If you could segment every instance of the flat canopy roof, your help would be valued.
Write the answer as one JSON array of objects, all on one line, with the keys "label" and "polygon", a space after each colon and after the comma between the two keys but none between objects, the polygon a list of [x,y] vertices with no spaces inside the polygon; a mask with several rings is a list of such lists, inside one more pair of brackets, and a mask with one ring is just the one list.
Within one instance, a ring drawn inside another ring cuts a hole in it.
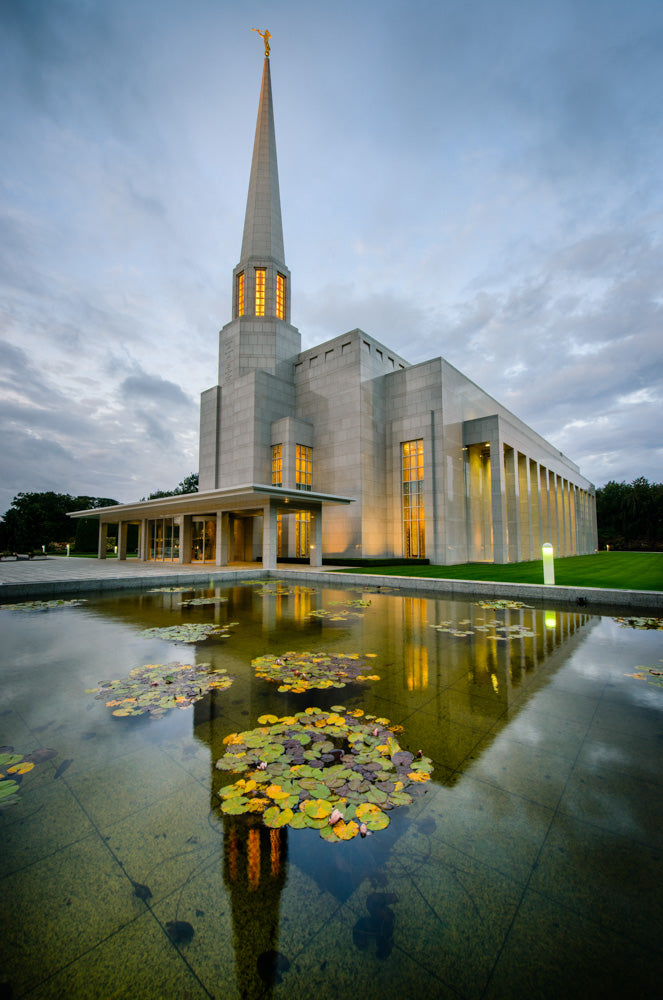
[{"label": "flat canopy roof", "polygon": [[354,503],[355,498],[305,491],[284,489],[280,487],[255,484],[249,484],[226,489],[176,495],[150,500],[70,512],[68,516],[75,518],[97,518],[103,521],[112,522],[154,517],[209,513],[213,511],[248,511],[264,507],[266,503],[275,501],[285,509],[300,510],[319,510],[322,506]]}]

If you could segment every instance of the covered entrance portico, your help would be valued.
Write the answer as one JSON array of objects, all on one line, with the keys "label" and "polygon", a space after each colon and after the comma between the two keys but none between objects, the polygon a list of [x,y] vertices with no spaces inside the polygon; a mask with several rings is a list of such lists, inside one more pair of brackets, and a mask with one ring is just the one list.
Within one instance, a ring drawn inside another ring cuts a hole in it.
[{"label": "covered entrance portico", "polygon": [[106,543],[109,523],[117,525],[118,559],[126,559],[127,526],[131,523],[139,525],[138,556],[140,561],[205,564],[224,566],[237,562],[261,562],[264,569],[274,569],[277,564],[280,521],[287,515],[297,515],[306,521],[308,558],[312,566],[322,565],[322,518],[324,505],[352,503],[352,498],[251,484],[244,487],[175,496],[72,513],[72,517],[96,517],[100,521],[98,559],[106,558]]}]

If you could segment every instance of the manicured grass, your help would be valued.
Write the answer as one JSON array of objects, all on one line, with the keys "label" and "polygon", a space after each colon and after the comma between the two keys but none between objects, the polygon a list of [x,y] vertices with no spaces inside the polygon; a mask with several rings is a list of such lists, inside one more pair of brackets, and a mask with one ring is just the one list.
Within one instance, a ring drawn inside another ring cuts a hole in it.
[{"label": "manicured grass", "polygon": [[[559,558],[555,560],[555,582],[559,585],[659,591],[663,591],[663,553],[610,552],[582,556]],[[543,583],[542,560],[510,564],[472,563],[450,566],[406,566],[370,567],[345,571],[372,575],[381,574],[394,576],[473,580],[539,584]]]}]

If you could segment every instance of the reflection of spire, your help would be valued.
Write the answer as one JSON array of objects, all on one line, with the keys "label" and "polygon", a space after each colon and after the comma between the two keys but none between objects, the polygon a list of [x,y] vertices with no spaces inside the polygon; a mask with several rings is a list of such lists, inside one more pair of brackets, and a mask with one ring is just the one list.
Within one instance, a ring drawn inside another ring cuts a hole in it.
[{"label": "reflection of spire", "polygon": [[277,953],[280,918],[280,897],[287,878],[287,831],[283,829],[269,829],[262,824],[250,825],[246,821],[224,816],[224,881],[230,893],[238,993],[241,997],[261,995],[266,985],[273,986],[272,976],[278,973],[278,967],[272,958],[260,963],[261,956],[273,956]]}]

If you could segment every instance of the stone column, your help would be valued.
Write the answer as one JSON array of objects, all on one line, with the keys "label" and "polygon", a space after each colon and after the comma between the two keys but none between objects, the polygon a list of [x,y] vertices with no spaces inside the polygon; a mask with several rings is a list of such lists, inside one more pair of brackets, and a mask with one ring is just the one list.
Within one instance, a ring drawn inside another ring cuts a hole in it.
[{"label": "stone column", "polygon": [[490,466],[491,510],[493,545],[492,558],[495,563],[508,563],[506,520],[506,510],[503,445],[501,439],[496,435],[490,442]]},{"label": "stone column", "polygon": [[532,550],[530,556],[531,559],[536,559],[540,557],[541,547],[542,543],[541,536],[541,511],[539,481],[539,468],[537,463],[532,459],[529,460],[530,482],[530,505],[532,528]]},{"label": "stone column", "polygon": [[229,561],[230,543],[230,516],[228,512],[217,512],[216,547],[216,564],[220,566],[227,566]]},{"label": "stone column", "polygon": [[309,561],[311,566],[322,567],[322,506],[319,511],[311,514],[310,543],[310,556]]},{"label": "stone column", "polygon": [[182,521],[181,526],[178,562],[182,563],[191,563],[192,531],[192,515],[182,515]]},{"label": "stone column", "polygon": [[107,522],[100,522],[99,527],[98,558],[101,559],[106,559],[107,532],[108,526]]},{"label": "stone column", "polygon": [[262,563],[263,569],[276,569],[277,563],[277,507],[268,502],[264,507],[263,512],[263,530]]},{"label": "stone column", "polygon": [[124,521],[120,521],[118,524],[118,560],[126,560],[128,526],[128,522]]},{"label": "stone column", "polygon": [[507,546],[506,559],[511,562],[519,561],[521,556],[521,539],[519,501],[519,491],[517,461],[516,453],[512,447],[504,444],[504,485],[506,509],[506,542]]},{"label": "stone column", "polygon": [[139,526],[138,549],[138,557],[139,561],[143,562],[147,560],[148,544],[148,528],[149,524],[148,519],[142,518]]},{"label": "stone column", "polygon": [[532,559],[532,506],[531,487],[529,473],[529,462],[527,457],[521,453],[518,453],[518,481],[519,503],[520,539],[521,544],[520,551],[520,559],[527,560]]}]

